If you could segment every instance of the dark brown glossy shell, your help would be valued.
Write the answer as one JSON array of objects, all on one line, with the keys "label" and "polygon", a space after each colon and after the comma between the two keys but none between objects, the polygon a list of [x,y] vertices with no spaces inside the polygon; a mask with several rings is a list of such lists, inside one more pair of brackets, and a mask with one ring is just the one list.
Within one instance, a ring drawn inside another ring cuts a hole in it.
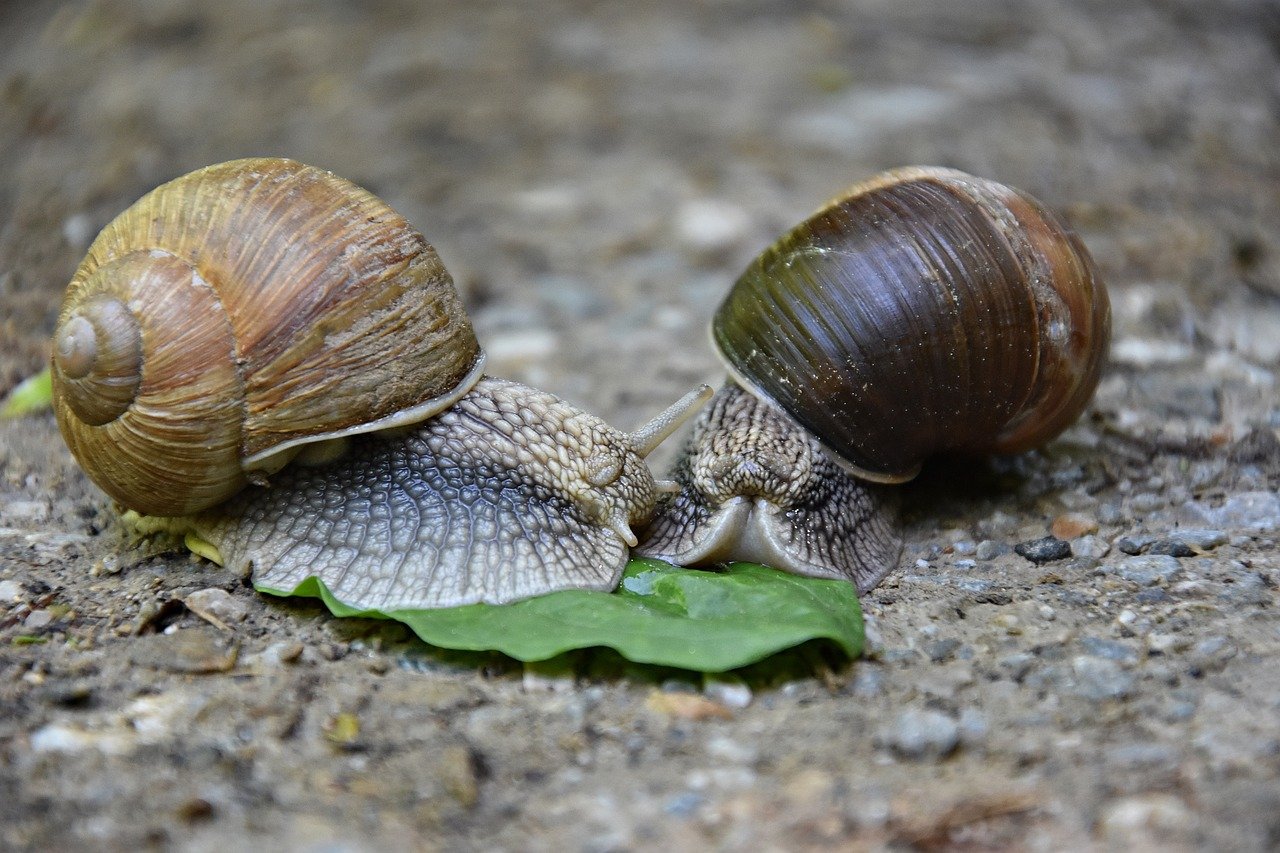
[{"label": "dark brown glossy shell", "polygon": [[227,162],[186,174],[146,195],[102,229],[67,289],[54,338],[52,373],[57,417],[66,441],[91,478],[116,500],[145,514],[182,515],[212,506],[246,485],[249,470],[273,469],[298,445],[424,419],[453,403],[479,378],[482,355],[451,279],[434,250],[403,218],[370,193],[326,171],[289,160],[264,158]]},{"label": "dark brown glossy shell", "polygon": [[1076,235],[1035,199],[1017,190],[954,170],[914,168],[891,171],[852,188],[781,238],[748,267],[714,315],[712,339],[736,381],[786,411],[858,475],[888,483],[912,478],[926,456],[942,451],[1018,452],[1051,440],[1079,416],[1096,387],[1110,337],[1110,304],[1086,249]]}]

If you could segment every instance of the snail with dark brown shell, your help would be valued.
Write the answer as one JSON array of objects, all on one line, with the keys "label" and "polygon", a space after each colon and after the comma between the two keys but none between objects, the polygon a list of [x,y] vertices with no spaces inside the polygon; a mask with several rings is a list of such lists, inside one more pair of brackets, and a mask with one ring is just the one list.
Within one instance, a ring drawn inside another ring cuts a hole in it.
[{"label": "snail with dark brown shell", "polygon": [[901,548],[886,489],[866,483],[896,483],[914,478],[926,456],[939,452],[1012,453],[1052,440],[1080,415],[1097,385],[1111,330],[1106,292],[1080,239],[1039,202],[1020,191],[954,170],[909,167],[885,173],[850,189],[782,237],[747,267],[715,314],[710,334],[731,378],[698,420],[674,472],[682,490],[664,503],[643,537],[639,552],[688,566],[729,559],[754,559],[801,574],[852,579],[864,593],[894,567]]},{"label": "snail with dark brown shell", "polygon": [[157,188],[116,218],[97,237],[67,290],[54,335],[52,369],[57,420],[69,447],[91,478],[123,506],[155,518],[134,519],[136,528],[185,534],[193,549],[248,572],[260,586],[287,590],[314,574],[346,605],[388,609],[503,602],[564,588],[612,589],[619,580],[638,526],[652,513],[659,490],[675,486],[654,480],[642,458],[711,395],[709,387],[693,392],[633,434],[623,433],[545,392],[483,375],[484,357],[451,280],[434,250],[405,220],[368,192],[323,170],[283,159],[247,159],[207,167]]}]

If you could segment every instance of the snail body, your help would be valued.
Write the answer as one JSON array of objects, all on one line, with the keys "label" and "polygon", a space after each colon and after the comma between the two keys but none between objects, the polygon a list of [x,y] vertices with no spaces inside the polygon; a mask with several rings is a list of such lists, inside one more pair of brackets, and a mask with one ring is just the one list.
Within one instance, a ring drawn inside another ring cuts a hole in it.
[{"label": "snail body", "polygon": [[331,173],[288,160],[261,158],[212,165],[157,188],[111,222],[95,240],[68,288],[54,335],[52,365],[55,413],[69,447],[91,479],[119,503],[150,518],[139,528],[188,534],[206,552],[275,582],[296,570],[316,575],[352,606],[385,608],[503,602],[566,587],[610,588],[622,573],[635,526],[651,515],[659,488],[642,458],[711,394],[695,391],[635,433],[623,433],[543,392],[483,375],[484,355],[447,271],[425,239],[379,199]]},{"label": "snail body", "polygon": [[[1081,414],[1097,385],[1110,332],[1109,302],[1084,245],[1049,210],[1025,193],[951,169],[911,168],[891,171],[855,186],[790,231],[749,265],[715,313],[710,336],[731,380],[704,413],[675,471],[683,489],[660,510],[639,550],[683,565],[704,562],[701,544],[721,528],[716,516],[749,498],[777,517],[807,520],[818,490],[862,494],[848,524],[803,525],[770,539],[808,543],[794,555],[779,553],[776,565],[804,574],[849,576],[864,591],[879,582],[899,553],[885,543],[886,524],[873,521],[891,498],[865,483],[898,483],[914,477],[926,457],[940,452],[1009,453],[1026,450],[1053,439]],[[727,418],[719,436],[708,437],[710,419],[745,392],[791,430],[792,445],[810,447],[839,472],[801,486],[803,466],[761,462],[748,418]],[[750,492],[709,489],[699,472],[726,470],[725,449],[739,457],[729,468],[772,467],[797,476],[775,501]],[[720,545],[717,553],[735,552],[736,545]]]}]

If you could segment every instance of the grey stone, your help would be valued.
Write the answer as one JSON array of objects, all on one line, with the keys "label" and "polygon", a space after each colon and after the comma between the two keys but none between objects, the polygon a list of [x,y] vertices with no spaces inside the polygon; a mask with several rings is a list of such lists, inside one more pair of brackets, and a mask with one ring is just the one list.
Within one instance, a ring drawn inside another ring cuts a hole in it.
[{"label": "grey stone", "polygon": [[25,597],[25,590],[21,584],[12,580],[0,581],[0,604],[6,604],[21,600]]},{"label": "grey stone", "polygon": [[1145,550],[1155,541],[1155,537],[1149,534],[1140,533],[1123,536],[1115,541],[1116,548],[1122,552],[1129,555],[1139,555]]},{"label": "grey stone", "polygon": [[1141,604],[1153,604],[1162,603],[1171,600],[1171,596],[1161,587],[1150,587],[1139,591],[1134,598]]},{"label": "grey stone", "polygon": [[1111,503],[1105,503],[1098,506],[1097,515],[1099,523],[1105,525],[1118,525],[1124,522],[1126,517],[1123,511],[1118,505]]},{"label": "grey stone", "polygon": [[1073,556],[1081,557],[1100,558],[1106,556],[1110,550],[1110,545],[1103,539],[1095,535],[1085,535],[1072,540],[1070,545]]},{"label": "grey stone", "polygon": [[1267,532],[1280,529],[1280,496],[1270,491],[1253,491],[1233,495],[1220,507],[1215,508],[1204,502],[1188,501],[1178,508],[1177,517],[1180,522],[1197,527],[1214,528],[1241,528],[1257,532]]},{"label": "grey stone", "polygon": [[931,710],[909,709],[899,714],[891,728],[881,733],[879,740],[882,745],[889,747],[902,756],[913,759],[939,759],[948,755],[956,749],[960,740],[959,724],[950,717],[940,712]]},{"label": "grey stone", "polygon": [[1127,698],[1133,693],[1136,681],[1134,675],[1126,671],[1115,661],[1081,654],[1072,660],[1072,671],[1075,677],[1075,692],[1079,695],[1096,701]]},{"label": "grey stone", "polygon": [[991,540],[983,540],[976,546],[974,554],[979,560],[988,561],[1009,553],[1011,550],[1007,544],[998,542]]},{"label": "grey stone", "polygon": [[1007,672],[1009,678],[1015,681],[1022,681],[1035,664],[1036,659],[1031,653],[1020,652],[1005,656],[998,661],[998,665]]},{"label": "grey stone", "polygon": [[1259,491],[1240,494],[1229,498],[1216,514],[1220,525],[1224,527],[1239,527],[1262,531],[1270,531],[1280,529],[1280,495],[1266,491]]},{"label": "grey stone", "polygon": [[1127,664],[1137,663],[1139,656],[1137,649],[1125,643],[1101,638],[1085,636],[1080,639],[1081,646],[1088,655]]},{"label": "grey stone", "polygon": [[1204,551],[1210,550],[1224,544],[1228,541],[1224,531],[1210,528],[1181,528],[1175,532],[1176,538],[1196,549]]},{"label": "grey stone", "polygon": [[847,691],[853,695],[866,698],[873,697],[881,693],[884,687],[884,676],[880,667],[864,663],[858,663],[857,672]]},{"label": "grey stone", "polygon": [[952,638],[946,638],[933,641],[926,645],[925,650],[931,661],[936,663],[945,661],[950,658],[961,645],[959,640]]},{"label": "grey stone", "polygon": [[958,724],[960,740],[966,746],[973,746],[985,740],[990,728],[986,715],[977,709],[966,707],[959,714]]},{"label": "grey stone", "polygon": [[1254,572],[1244,572],[1235,583],[1226,585],[1221,596],[1234,603],[1245,604],[1267,604],[1271,601],[1272,596],[1266,580],[1262,575]]},{"label": "grey stone", "polygon": [[1188,544],[1177,538],[1168,538],[1155,540],[1147,549],[1146,553],[1153,555],[1164,555],[1176,558],[1185,558],[1195,556],[1195,552]]},{"label": "grey stone", "polygon": [[1069,558],[1072,554],[1069,543],[1052,536],[1048,536],[1040,539],[1020,543],[1014,546],[1014,550],[1020,555],[1037,565]]},{"label": "grey stone", "polygon": [[1115,574],[1124,579],[1142,586],[1152,586],[1158,583],[1171,581],[1182,570],[1176,558],[1164,555],[1146,555],[1124,558],[1115,568]]}]

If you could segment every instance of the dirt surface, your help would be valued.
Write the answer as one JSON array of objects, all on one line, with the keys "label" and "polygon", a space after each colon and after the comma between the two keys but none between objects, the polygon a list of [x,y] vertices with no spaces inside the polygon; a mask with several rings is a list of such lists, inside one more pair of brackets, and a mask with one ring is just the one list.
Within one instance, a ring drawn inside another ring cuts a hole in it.
[{"label": "dirt surface", "polygon": [[[1280,13],[1266,2],[978,2],[493,4],[174,2],[5,3],[0,22],[0,391],[41,367],[61,290],[96,229],[154,184],[207,163],[253,154],[290,155],[364,183],[419,225],[454,272],[497,373],[554,391],[628,428],[717,370],[701,330],[728,281],[773,237],[845,185],[891,165],[950,165],[1024,188],[1063,213],[1082,233],[1111,287],[1116,323],[1112,362],[1088,416],[1045,451],[1010,460],[935,465],[903,492],[909,539],[901,568],[865,600],[872,649],[864,661],[779,685],[646,674],[572,677],[563,670],[435,656],[393,627],[328,618],[316,605],[265,600],[236,577],[190,557],[145,558],[123,548],[107,502],[70,461],[50,415],[0,423],[0,844],[8,849],[130,848],[453,849],[1197,848],[1273,850],[1280,842],[1279,444],[1280,250]],[[1074,556],[1038,565],[1011,549],[1057,531]]]}]

